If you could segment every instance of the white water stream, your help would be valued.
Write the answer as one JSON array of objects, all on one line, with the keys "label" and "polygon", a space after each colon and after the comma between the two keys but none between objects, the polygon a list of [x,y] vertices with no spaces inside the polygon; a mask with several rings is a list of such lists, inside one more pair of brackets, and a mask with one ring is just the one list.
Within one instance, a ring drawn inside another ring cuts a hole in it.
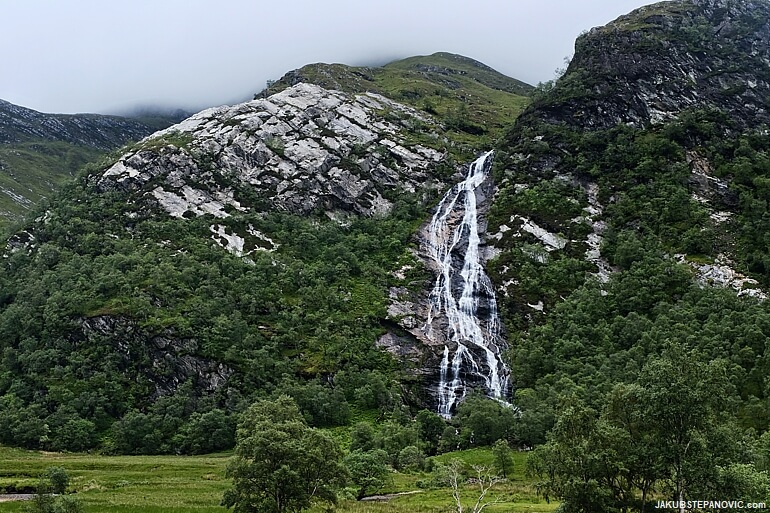
[{"label": "white water stream", "polygon": [[491,167],[492,151],[484,154],[471,164],[465,179],[448,191],[439,204],[429,226],[428,251],[439,272],[430,299],[431,303],[424,331],[429,338],[434,338],[434,319],[446,320],[446,340],[456,347],[452,356],[449,344],[445,345],[440,370],[440,380],[438,388],[438,413],[445,417],[451,416],[455,404],[467,394],[471,383],[483,383],[489,397],[504,400],[507,394],[509,371],[499,356],[503,342],[500,336],[500,325],[493,287],[481,264],[479,248],[480,244],[476,190],[485,180]]}]

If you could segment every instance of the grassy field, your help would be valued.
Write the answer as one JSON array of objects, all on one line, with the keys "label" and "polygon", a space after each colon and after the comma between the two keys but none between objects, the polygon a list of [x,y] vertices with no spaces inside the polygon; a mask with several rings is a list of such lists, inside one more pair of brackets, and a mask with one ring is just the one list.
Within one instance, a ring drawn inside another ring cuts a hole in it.
[{"label": "grassy field", "polygon": [[[151,513],[193,513],[224,512],[229,510],[219,505],[223,492],[229,485],[224,472],[230,454],[217,454],[200,456],[106,456],[83,454],[65,454],[27,451],[0,447],[0,489],[20,489],[34,486],[39,475],[48,467],[57,466],[65,468],[71,477],[70,488],[84,505],[86,512]],[[453,509],[450,490],[445,488],[420,490],[416,482],[428,480],[428,474],[395,474],[382,493],[419,492],[395,498],[386,503],[342,501],[336,511],[354,513],[401,513],[410,512],[451,513]],[[514,473],[510,480],[497,486],[497,495],[507,501],[484,510],[491,512],[541,512],[554,511],[556,503],[547,504],[536,496],[530,480],[523,475],[527,454],[515,453]],[[446,461],[456,456],[471,464],[489,464],[493,460],[488,450],[474,449],[439,456],[437,461]],[[18,502],[0,502],[0,513],[22,511],[22,504]],[[470,485],[463,490],[470,503],[473,489]],[[323,509],[318,507],[313,513],[322,513]]]}]

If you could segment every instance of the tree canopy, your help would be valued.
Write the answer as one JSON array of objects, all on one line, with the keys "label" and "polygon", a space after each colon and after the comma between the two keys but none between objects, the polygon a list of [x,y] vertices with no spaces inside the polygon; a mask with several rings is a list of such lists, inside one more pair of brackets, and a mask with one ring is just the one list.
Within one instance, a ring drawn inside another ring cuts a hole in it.
[{"label": "tree canopy", "polygon": [[307,426],[294,400],[287,396],[281,396],[274,400],[261,400],[251,406],[242,416],[237,431],[237,439],[234,459],[227,468],[227,476],[233,480],[233,486],[224,495],[223,504],[237,513],[298,513],[308,508],[315,502],[336,503],[336,488],[345,485],[347,473],[342,463],[342,452],[337,442],[327,433]]}]

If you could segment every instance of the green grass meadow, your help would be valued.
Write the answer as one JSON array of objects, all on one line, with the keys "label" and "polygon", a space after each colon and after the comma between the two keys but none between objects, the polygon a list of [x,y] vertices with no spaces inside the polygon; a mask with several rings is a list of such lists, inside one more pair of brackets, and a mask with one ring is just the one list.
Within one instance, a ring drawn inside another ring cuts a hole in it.
[{"label": "green grass meadow", "polygon": [[[0,447],[0,490],[17,490],[35,486],[38,477],[47,467],[56,466],[65,468],[71,477],[70,488],[82,503],[86,512],[149,513],[195,513],[224,512],[229,510],[219,505],[222,495],[230,483],[225,477],[225,470],[230,454],[226,453],[201,456],[107,456],[87,454],[37,452]],[[391,480],[380,493],[418,492],[393,498],[388,502],[369,502],[341,501],[337,508],[337,512],[364,513],[400,513],[409,512],[452,513],[454,509],[450,490],[446,488],[420,490],[416,482],[428,480],[429,475],[424,473],[393,473]],[[531,480],[524,476],[526,453],[514,453],[514,470],[508,481],[495,486],[496,496],[503,498],[506,502],[486,508],[490,512],[546,512],[555,510],[557,503],[548,504],[536,496]],[[443,462],[455,457],[462,459],[469,464],[492,464],[492,454],[483,448],[440,455],[436,460]],[[0,502],[0,513],[22,511],[22,502]],[[470,506],[474,487],[466,484],[464,496]],[[311,510],[315,513],[326,511],[321,506]]]}]

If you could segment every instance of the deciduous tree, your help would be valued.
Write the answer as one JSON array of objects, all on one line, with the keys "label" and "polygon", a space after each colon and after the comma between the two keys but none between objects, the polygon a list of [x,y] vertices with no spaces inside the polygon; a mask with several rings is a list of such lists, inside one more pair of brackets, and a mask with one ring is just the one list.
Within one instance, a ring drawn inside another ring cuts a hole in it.
[{"label": "deciduous tree", "polygon": [[235,456],[227,469],[227,476],[233,479],[233,486],[224,495],[223,504],[237,513],[297,513],[309,508],[313,502],[336,503],[336,488],[345,485],[347,473],[342,463],[342,452],[337,442],[326,433],[307,426],[294,400],[287,396],[281,396],[274,401],[262,400],[251,406],[243,415],[238,427]]}]

